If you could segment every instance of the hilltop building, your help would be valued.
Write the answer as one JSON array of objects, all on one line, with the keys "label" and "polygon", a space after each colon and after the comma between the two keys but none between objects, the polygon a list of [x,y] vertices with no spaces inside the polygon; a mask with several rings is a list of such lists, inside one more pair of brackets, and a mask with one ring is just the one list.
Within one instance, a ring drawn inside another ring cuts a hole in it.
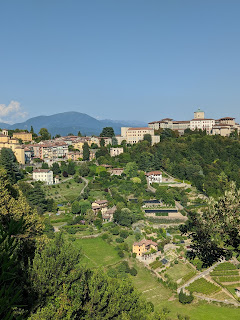
[{"label": "hilltop building", "polygon": [[180,135],[184,134],[185,129],[196,130],[206,130],[206,133],[210,135],[214,135],[218,134],[224,136],[228,136],[237,129],[238,134],[240,131],[240,125],[235,122],[235,118],[229,117],[225,117],[217,120],[209,118],[205,118],[205,112],[199,109],[194,112],[194,118],[189,121],[176,121],[170,118],[166,118],[159,121],[154,121],[148,123],[149,128],[156,130],[163,129],[169,129],[177,131]]},{"label": "hilltop building", "polygon": [[18,133],[13,133],[13,138],[20,139],[24,142],[32,142],[32,133],[24,132],[16,132]]},{"label": "hilltop building", "polygon": [[151,137],[152,141],[152,145],[154,145],[156,143],[160,142],[160,136],[154,134],[154,130],[153,128],[145,127],[138,127],[134,128],[128,127],[122,127],[121,130],[121,135],[116,137],[117,140],[119,145],[125,140],[127,144],[134,144],[139,142],[140,141],[144,140],[144,135],[149,134]]}]

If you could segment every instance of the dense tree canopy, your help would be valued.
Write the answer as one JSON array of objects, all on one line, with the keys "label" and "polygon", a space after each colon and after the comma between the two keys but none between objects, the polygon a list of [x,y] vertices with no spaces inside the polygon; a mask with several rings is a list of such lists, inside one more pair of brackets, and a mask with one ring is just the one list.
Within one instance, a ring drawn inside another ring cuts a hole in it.
[{"label": "dense tree canopy", "polygon": [[203,214],[198,214],[194,213],[190,215],[187,224],[181,227],[181,231],[190,235],[192,239],[192,257],[197,256],[203,261],[204,265],[211,265],[220,258],[224,257],[228,258],[233,256],[234,253],[238,255],[240,254],[240,192],[236,187],[234,183],[232,183],[224,195],[220,197],[217,201],[211,198],[207,209]]},{"label": "dense tree canopy", "polygon": [[114,129],[111,127],[104,127],[102,130],[101,134],[100,132],[100,137],[111,137],[115,136]]}]

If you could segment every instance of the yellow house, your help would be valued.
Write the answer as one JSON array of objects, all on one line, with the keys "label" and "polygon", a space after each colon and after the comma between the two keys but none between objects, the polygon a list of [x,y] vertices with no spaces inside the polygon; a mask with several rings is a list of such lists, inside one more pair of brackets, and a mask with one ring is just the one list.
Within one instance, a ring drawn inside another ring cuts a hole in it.
[{"label": "yellow house", "polygon": [[24,142],[31,142],[32,140],[32,133],[22,132],[16,132],[18,133],[13,133],[13,138],[21,139]]},{"label": "yellow house", "polygon": [[135,242],[133,245],[133,249],[132,250],[134,254],[135,252],[137,256],[142,256],[144,253],[149,252],[150,252],[151,249],[158,251],[158,244],[155,242],[151,240],[148,240],[144,239],[139,242]]},{"label": "yellow house", "polygon": [[14,153],[18,162],[21,164],[25,164],[25,152],[23,148],[19,146],[15,148]]}]

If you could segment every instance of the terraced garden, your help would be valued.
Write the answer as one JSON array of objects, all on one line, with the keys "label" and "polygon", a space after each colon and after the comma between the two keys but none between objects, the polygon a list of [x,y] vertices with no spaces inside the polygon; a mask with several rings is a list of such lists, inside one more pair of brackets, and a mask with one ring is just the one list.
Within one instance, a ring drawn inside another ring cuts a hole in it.
[{"label": "terraced garden", "polygon": [[189,285],[187,288],[190,292],[201,293],[199,294],[210,295],[216,293],[222,290],[221,289],[221,288],[203,278],[199,278],[201,279],[198,279]]}]

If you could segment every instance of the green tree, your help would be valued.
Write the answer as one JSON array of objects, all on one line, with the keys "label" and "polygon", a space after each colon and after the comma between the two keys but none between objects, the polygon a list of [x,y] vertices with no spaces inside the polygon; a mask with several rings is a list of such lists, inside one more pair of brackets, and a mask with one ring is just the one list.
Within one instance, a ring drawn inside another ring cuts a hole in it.
[{"label": "green tree", "polygon": [[42,165],[42,169],[48,169],[49,168],[48,164],[43,162]]},{"label": "green tree", "polygon": [[72,213],[74,214],[78,214],[79,213],[81,209],[78,201],[75,200],[72,204]]},{"label": "green tree", "polygon": [[79,168],[79,175],[83,177],[88,176],[90,170],[87,164],[88,163],[82,163]]},{"label": "green tree", "polygon": [[152,143],[152,136],[149,134],[145,134],[143,140],[148,141],[151,146]]},{"label": "green tree", "polygon": [[101,134],[100,132],[100,137],[111,137],[111,138],[115,136],[114,129],[111,127],[104,127],[102,130]]},{"label": "green tree", "polygon": [[82,137],[82,135],[80,131],[78,131],[78,137]]},{"label": "green tree", "polygon": [[104,147],[105,145],[105,140],[104,139],[100,139],[100,147]]},{"label": "green tree", "polygon": [[183,304],[188,304],[192,302],[194,298],[192,294],[188,295],[183,292],[183,290],[181,290],[179,294],[179,302]]},{"label": "green tree", "polygon": [[22,178],[22,175],[19,170],[16,158],[12,150],[7,148],[2,148],[0,152],[0,166],[1,166],[6,170],[9,181],[13,184],[15,183]]},{"label": "green tree", "polygon": [[39,132],[40,138],[40,140],[49,140],[51,139],[51,135],[50,134],[46,128],[41,128]]},{"label": "green tree", "polygon": [[189,214],[189,220],[185,225],[180,228],[182,232],[190,235],[192,240],[191,248],[193,249],[191,257],[198,256],[205,266],[211,265],[216,261],[223,257],[230,258],[235,254],[240,255],[240,217],[239,213],[240,209],[240,192],[232,182],[228,190],[218,200],[210,199],[209,201],[207,210],[200,215],[195,213]]},{"label": "green tree", "polygon": [[118,141],[114,135],[112,138],[112,144],[113,146],[117,146],[118,145]]},{"label": "green tree", "polygon": [[125,166],[124,172],[126,175],[128,177],[133,178],[131,177],[136,177],[138,172],[137,164],[134,162],[129,162],[128,164],[127,162],[126,168]]},{"label": "green tree", "polygon": [[30,133],[34,134],[34,131],[33,126],[31,126],[30,131]]},{"label": "green tree", "polygon": [[70,161],[68,164],[68,174],[73,175],[74,175],[76,171],[75,164],[73,161]]},{"label": "green tree", "polygon": [[37,294],[40,300],[44,302],[48,295],[52,295],[57,293],[59,286],[61,286],[65,280],[71,273],[74,269],[76,265],[79,261],[81,256],[81,251],[73,246],[71,243],[65,242],[61,233],[58,233],[56,237],[45,246],[43,250],[40,246],[36,253],[32,263],[29,270],[31,282],[34,290]]},{"label": "green tree", "polygon": [[59,164],[56,162],[54,162],[51,167],[51,171],[52,170],[54,175],[58,175],[62,172],[61,171]]},{"label": "green tree", "polygon": [[84,142],[83,147],[83,159],[84,161],[89,160],[90,155],[89,146],[87,142]]},{"label": "green tree", "polygon": [[116,211],[113,216],[114,216],[114,221],[121,225],[125,226],[130,227],[132,223],[134,223],[136,220],[136,218],[134,214],[127,208],[124,208],[120,210],[116,210]]}]

